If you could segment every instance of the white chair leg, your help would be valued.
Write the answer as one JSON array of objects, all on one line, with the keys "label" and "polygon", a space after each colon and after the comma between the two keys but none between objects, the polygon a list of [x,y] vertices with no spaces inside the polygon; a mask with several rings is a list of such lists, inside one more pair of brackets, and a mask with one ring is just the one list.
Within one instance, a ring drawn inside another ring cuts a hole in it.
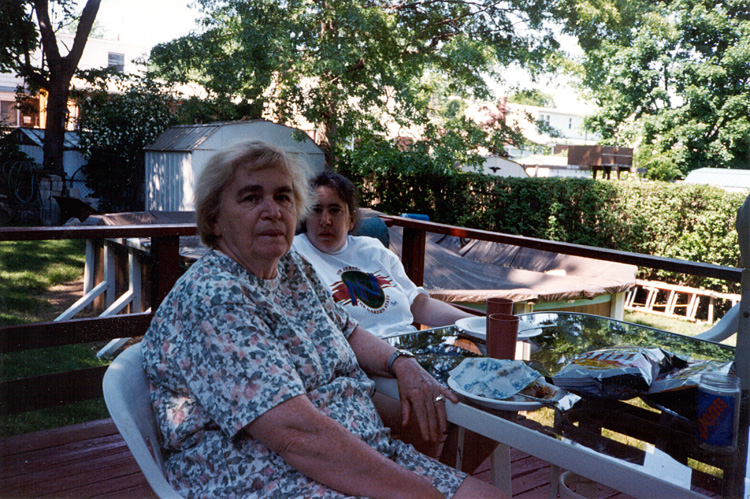
[{"label": "white chair leg", "polygon": [[556,465],[550,465],[550,486],[549,499],[557,499],[559,492],[560,468]]},{"label": "white chair leg", "polygon": [[461,471],[462,467],[465,443],[465,436],[466,430],[463,426],[458,428],[457,444],[456,457],[455,468]]},{"label": "white chair leg", "polygon": [[492,472],[491,479],[491,483],[509,496],[507,497],[512,497],[511,464],[510,447],[504,444],[498,444],[491,456],[491,468]]}]

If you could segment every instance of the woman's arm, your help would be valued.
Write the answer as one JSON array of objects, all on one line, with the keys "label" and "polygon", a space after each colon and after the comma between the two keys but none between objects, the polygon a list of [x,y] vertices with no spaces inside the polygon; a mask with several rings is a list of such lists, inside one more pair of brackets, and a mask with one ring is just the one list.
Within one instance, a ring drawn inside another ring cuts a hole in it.
[{"label": "woman's arm", "polygon": [[430,484],[428,480],[391,461],[376,451],[336,422],[319,412],[305,395],[299,395],[281,403],[263,414],[245,428],[250,435],[271,450],[279,454],[288,464],[316,481],[346,494],[376,498],[443,498],[442,494]]},{"label": "woman's arm", "polygon": [[432,327],[451,325],[455,323],[458,319],[475,316],[457,308],[446,302],[432,298],[425,294],[418,294],[411,306],[411,311],[415,322]]},{"label": "woman's arm", "polygon": [[[449,389],[441,385],[412,358],[399,357],[391,364],[398,383],[403,426],[407,426],[413,415],[417,422],[424,440],[434,442],[441,438],[447,428],[447,419],[444,402],[434,402],[440,394],[456,404],[459,400]],[[392,376],[387,367],[388,360],[396,349],[381,339],[358,326],[349,337],[349,342],[356,355],[360,365],[369,375]]]}]

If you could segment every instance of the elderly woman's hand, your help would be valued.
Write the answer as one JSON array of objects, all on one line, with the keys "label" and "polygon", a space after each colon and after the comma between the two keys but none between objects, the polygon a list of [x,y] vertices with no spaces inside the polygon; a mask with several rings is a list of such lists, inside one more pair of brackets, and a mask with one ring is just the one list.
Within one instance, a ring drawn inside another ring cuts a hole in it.
[{"label": "elderly woman's hand", "polygon": [[416,418],[423,439],[428,441],[437,442],[447,430],[446,399],[455,403],[459,400],[449,389],[441,385],[412,358],[400,357],[393,363],[392,369],[397,379],[403,419],[401,425],[406,426],[412,418]]}]

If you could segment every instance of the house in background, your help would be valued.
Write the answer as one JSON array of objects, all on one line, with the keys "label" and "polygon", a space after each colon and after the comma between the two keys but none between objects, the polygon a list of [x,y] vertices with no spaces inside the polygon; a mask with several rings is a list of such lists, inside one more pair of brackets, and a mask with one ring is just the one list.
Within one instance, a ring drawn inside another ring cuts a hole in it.
[{"label": "house in background", "polygon": [[[473,104],[466,109],[466,116],[480,123],[488,124],[500,120],[513,127],[518,127],[527,140],[537,145],[536,149],[542,148],[547,150],[547,154],[536,152],[531,149],[523,149],[509,145],[504,146],[510,160],[521,165],[529,176],[534,177],[558,176],[565,177],[590,177],[589,171],[578,171],[567,168],[567,158],[560,152],[569,146],[595,145],[599,139],[598,135],[586,129],[584,119],[587,106],[580,108],[549,108],[511,103],[504,98],[494,104]],[[555,131],[556,137],[540,130],[540,122]]]},{"label": "house in background", "polygon": [[[558,145],[594,145],[599,140],[599,136],[589,131],[586,127],[584,121],[585,114],[578,111],[559,108],[549,108],[511,103],[505,103],[506,111],[506,123],[517,123],[525,138],[535,143],[548,147],[551,153]],[[514,147],[507,147],[511,158],[516,159],[532,154],[532,151],[524,150]],[[554,137],[548,133],[540,132],[538,123],[543,123],[556,131],[559,137]]]},{"label": "house in background", "polygon": [[750,170],[740,169],[708,168],[699,168],[688,173],[684,181],[687,184],[703,184],[715,186],[730,191],[747,193],[750,189]]},{"label": "house in background", "polygon": [[223,122],[200,125],[185,125],[172,127],[159,136],[154,143],[145,148],[145,186],[146,190],[145,207],[146,211],[194,211],[193,196],[194,184],[210,157],[223,147],[239,141],[252,139],[265,141],[272,144],[304,162],[311,168],[318,171],[325,167],[325,154],[306,133],[298,129],[260,119],[247,121]]},{"label": "house in background", "polygon": [[[16,105],[16,88],[25,86],[23,80],[10,73],[0,73],[0,125],[7,127],[45,128],[46,122],[46,100],[43,94],[35,95],[28,94],[22,110]],[[142,45],[125,44],[118,41],[95,38],[89,38],[78,66],[81,70],[114,67],[120,72],[137,73],[140,67],[133,61],[145,57],[150,49]],[[57,33],[57,40],[63,54],[67,54],[68,48],[72,46],[74,35],[66,33]],[[69,107],[70,118],[68,122],[68,129],[73,131],[76,118],[78,114],[76,105],[71,100]],[[37,52],[32,58],[37,62],[41,56],[41,52]],[[76,86],[75,79],[71,85]],[[25,112],[28,108],[32,112]]]}]

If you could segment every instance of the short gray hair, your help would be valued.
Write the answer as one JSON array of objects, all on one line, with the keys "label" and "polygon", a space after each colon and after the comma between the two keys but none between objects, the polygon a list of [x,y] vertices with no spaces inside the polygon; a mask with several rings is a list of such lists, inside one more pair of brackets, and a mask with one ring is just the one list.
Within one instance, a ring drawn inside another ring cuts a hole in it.
[{"label": "short gray hair", "polygon": [[291,177],[296,209],[297,222],[304,220],[312,205],[313,196],[309,182],[310,173],[307,165],[292,157],[280,149],[261,141],[253,140],[235,143],[221,150],[210,158],[196,183],[195,194],[196,221],[198,233],[204,243],[211,247],[216,247],[217,243],[216,237],[213,233],[213,227],[217,220],[221,194],[233,180],[238,170],[255,171],[270,167],[281,167]]}]

